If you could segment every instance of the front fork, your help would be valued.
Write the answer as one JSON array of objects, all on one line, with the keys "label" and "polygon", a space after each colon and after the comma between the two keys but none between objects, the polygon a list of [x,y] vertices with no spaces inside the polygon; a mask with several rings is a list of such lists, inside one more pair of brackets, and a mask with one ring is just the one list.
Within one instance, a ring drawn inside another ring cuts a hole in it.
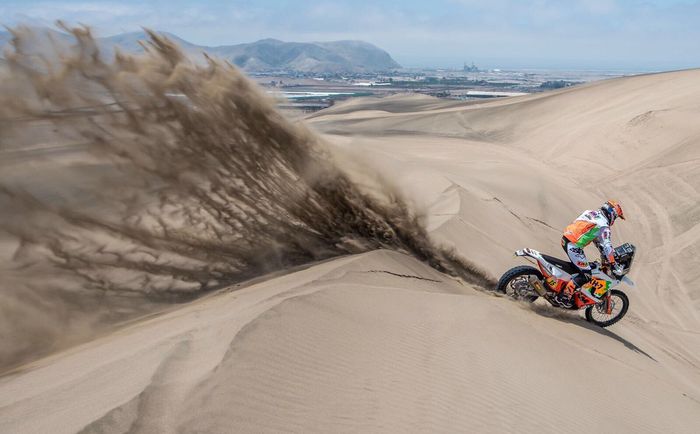
[{"label": "front fork", "polygon": [[[606,294],[596,301],[595,305],[599,311],[604,310],[607,315],[611,314],[613,306],[611,300],[611,291],[607,291]],[[585,299],[595,300],[597,299],[584,293],[582,296]]]},{"label": "front fork", "polygon": [[610,315],[612,312],[612,308],[610,292],[609,290],[604,297],[604,301],[603,301],[606,314]]}]

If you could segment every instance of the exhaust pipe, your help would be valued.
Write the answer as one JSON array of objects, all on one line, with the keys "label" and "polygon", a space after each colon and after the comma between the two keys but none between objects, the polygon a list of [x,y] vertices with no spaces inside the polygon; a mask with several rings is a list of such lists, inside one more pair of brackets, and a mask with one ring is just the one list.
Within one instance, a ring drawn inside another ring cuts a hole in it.
[{"label": "exhaust pipe", "polygon": [[533,287],[535,291],[539,296],[544,297],[547,292],[542,283],[539,279],[534,276],[531,275],[529,278],[529,282],[532,287]]}]

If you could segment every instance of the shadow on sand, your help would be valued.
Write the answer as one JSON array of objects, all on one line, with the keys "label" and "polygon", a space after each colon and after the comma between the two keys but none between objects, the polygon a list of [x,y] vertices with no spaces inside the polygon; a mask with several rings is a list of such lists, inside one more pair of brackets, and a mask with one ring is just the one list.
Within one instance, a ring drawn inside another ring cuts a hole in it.
[{"label": "shadow on sand", "polygon": [[656,359],[640,348],[626,339],[611,331],[605,328],[592,324],[581,318],[570,315],[570,311],[564,311],[554,310],[548,306],[538,305],[530,305],[532,311],[542,316],[562,322],[575,325],[597,333],[622,343],[625,347],[650,359],[658,363]]}]

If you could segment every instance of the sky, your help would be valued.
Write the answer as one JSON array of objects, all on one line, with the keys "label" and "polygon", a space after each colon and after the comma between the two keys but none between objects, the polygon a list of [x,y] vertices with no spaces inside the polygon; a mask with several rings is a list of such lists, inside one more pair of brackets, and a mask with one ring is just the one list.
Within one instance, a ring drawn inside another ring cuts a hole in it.
[{"label": "sky", "polygon": [[364,40],[385,49],[402,65],[408,67],[460,67],[465,61],[489,68],[542,68],[650,71],[700,67],[700,0],[385,0],[203,0],[195,1],[173,0],[56,0],[0,0],[0,23],[11,26],[19,23],[49,25],[58,19],[74,24],[83,23],[92,26],[101,37],[146,28],[174,33],[187,41],[203,45],[225,45],[272,38],[290,41]]}]

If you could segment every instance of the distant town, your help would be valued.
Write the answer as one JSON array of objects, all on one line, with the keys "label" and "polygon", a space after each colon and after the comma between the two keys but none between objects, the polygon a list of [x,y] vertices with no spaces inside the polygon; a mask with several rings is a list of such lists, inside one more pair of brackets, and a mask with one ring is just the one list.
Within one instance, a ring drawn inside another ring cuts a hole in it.
[{"label": "distant town", "polygon": [[413,92],[442,98],[460,100],[471,100],[517,96],[573,86],[592,81],[624,75],[620,72],[483,69],[472,63],[465,63],[463,69],[415,69],[405,68],[390,72],[322,73],[291,71],[261,72],[247,72],[250,76],[271,93],[279,97],[281,106],[309,112],[317,111],[349,98],[361,96],[385,96],[397,93]]},{"label": "distant town", "polygon": [[[200,61],[204,53],[231,63],[240,68],[269,92],[279,98],[280,107],[308,112],[317,111],[349,98],[361,96],[381,96],[410,92],[457,100],[469,100],[510,97],[579,85],[586,82],[625,75],[621,72],[542,70],[519,70],[503,68],[483,68],[472,62],[464,62],[463,67],[451,69],[402,67],[385,51],[369,43],[361,41],[343,41],[292,43],[269,38],[246,44],[207,46],[197,45],[169,33],[160,33],[180,45],[184,53]],[[111,58],[117,49],[125,53],[143,53],[144,41],[150,38],[145,32],[131,32],[95,39],[105,59]],[[74,42],[73,37],[59,30],[47,28],[36,28],[37,37],[70,45]],[[10,32],[0,30],[0,68],[4,53],[13,39]]]}]

